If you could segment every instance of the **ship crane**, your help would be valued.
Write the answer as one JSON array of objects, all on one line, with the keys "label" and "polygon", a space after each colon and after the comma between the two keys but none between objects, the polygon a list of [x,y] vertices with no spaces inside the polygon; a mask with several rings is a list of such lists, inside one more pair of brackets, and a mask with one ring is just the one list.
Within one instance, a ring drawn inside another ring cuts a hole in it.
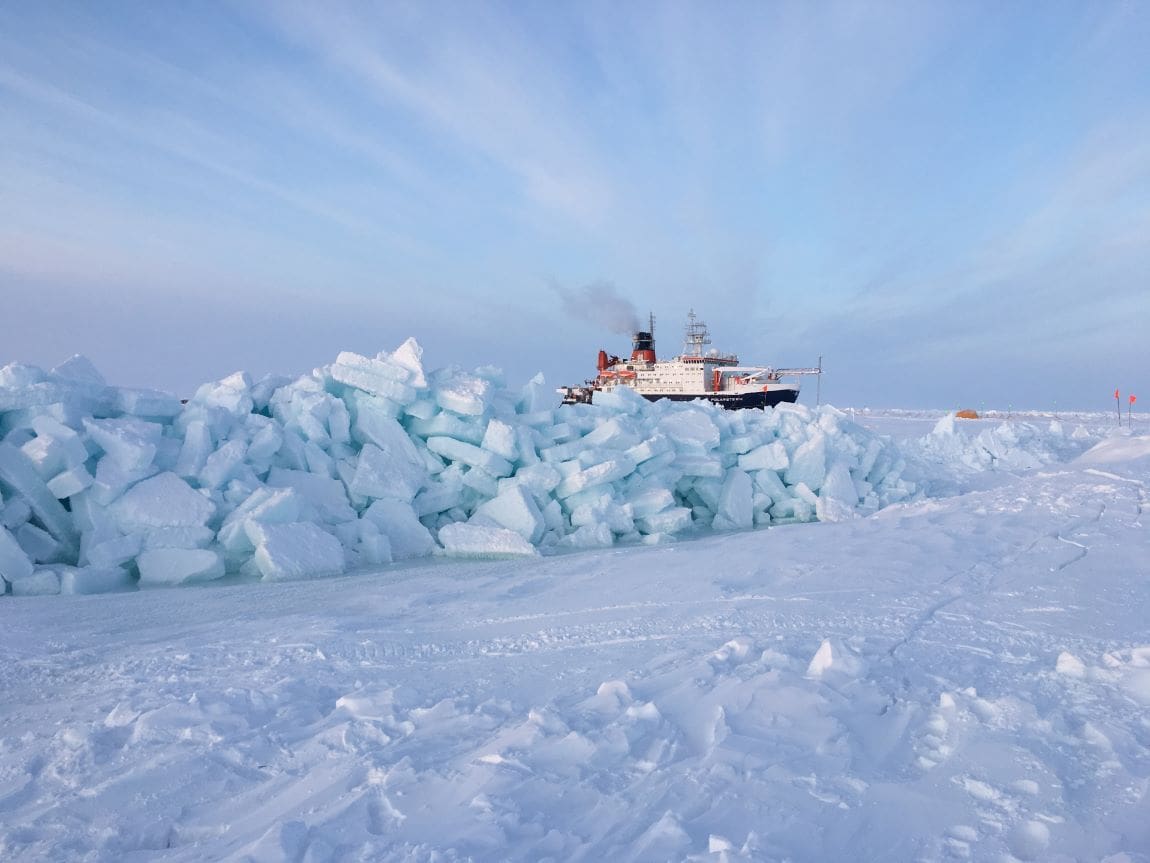
[{"label": "ship crane", "polygon": [[763,377],[802,376],[821,375],[823,371],[820,366],[813,367],[780,368],[764,367],[745,367],[737,366],[723,368],[723,373],[751,373],[744,376],[749,380]]}]

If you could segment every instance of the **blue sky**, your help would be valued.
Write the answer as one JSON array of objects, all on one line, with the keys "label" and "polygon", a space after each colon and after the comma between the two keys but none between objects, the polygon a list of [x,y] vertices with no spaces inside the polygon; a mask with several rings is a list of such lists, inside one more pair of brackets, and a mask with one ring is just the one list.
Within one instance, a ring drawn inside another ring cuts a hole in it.
[{"label": "blue sky", "polygon": [[416,335],[430,366],[498,364],[513,383],[542,370],[550,383],[573,383],[593,373],[598,348],[621,352],[630,344],[593,315],[571,316],[571,297],[616,295],[657,320],[660,354],[676,353],[689,307],[710,323],[715,345],[752,362],[806,366],[825,356],[824,397],[841,406],[1109,407],[1114,387],[1150,394],[1150,5],[1141,2],[569,3],[4,3],[0,11],[0,360],[51,365],[81,351],[116,382],[180,391],[234,371],[298,373],[332,360],[342,348],[373,354]]}]

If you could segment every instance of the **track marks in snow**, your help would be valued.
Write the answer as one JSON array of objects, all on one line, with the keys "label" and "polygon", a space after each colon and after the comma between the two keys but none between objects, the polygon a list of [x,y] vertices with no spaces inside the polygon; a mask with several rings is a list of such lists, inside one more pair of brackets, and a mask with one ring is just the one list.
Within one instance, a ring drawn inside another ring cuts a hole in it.
[{"label": "track marks in snow", "polygon": [[[1019,536],[1013,549],[990,545],[972,567],[951,575],[940,587],[937,596],[890,651],[905,677],[890,689],[895,704],[937,701],[931,709],[912,715],[908,737],[920,777],[913,783],[945,798],[947,786],[961,793],[953,808],[970,814],[939,833],[939,858],[1047,860],[1055,849],[1079,860],[1150,849],[1150,831],[1134,814],[1148,800],[1144,777],[1150,774],[1150,725],[1143,713],[1150,700],[1150,651],[1143,682],[1137,651],[1101,654],[1111,658],[1093,664],[1074,658],[1054,662],[1069,647],[1099,656],[1110,634],[1130,631],[1116,625],[1119,619],[1133,620],[1146,605],[1145,574],[1139,579],[1137,559],[1120,552],[1139,540],[1131,531],[1140,528],[1146,493],[1140,482],[1102,486],[1087,481],[1057,489],[1038,488],[1017,510],[1031,526],[1042,525],[1025,508],[1072,515],[1050,530]],[[997,613],[997,607],[1017,609],[1013,614]],[[991,502],[988,515],[1002,508]]]},{"label": "track marks in snow", "polygon": [[1096,514],[1092,518],[1082,519],[1069,525],[1055,533],[1054,538],[1060,542],[1074,547],[1078,550],[1069,558],[1050,567],[1050,572],[1060,572],[1070,566],[1084,559],[1089,554],[1089,546],[1072,539],[1067,534],[1073,535],[1082,531],[1091,525],[1100,522],[1106,511],[1106,503],[1100,503]]},{"label": "track marks in snow", "polygon": [[939,697],[939,703],[919,729],[919,734],[915,742],[916,762],[919,767],[925,770],[930,770],[949,759],[955,748],[955,740],[961,719],[953,694],[943,692]]},{"label": "track marks in snow", "polygon": [[[713,842],[747,854],[764,842],[790,854],[808,849],[819,818],[829,808],[843,812],[859,810],[869,783],[850,772],[849,746],[841,738],[851,733],[835,714],[850,714],[852,704],[833,687],[850,687],[850,679],[812,680],[805,675],[808,658],[784,655],[747,637],[738,637],[702,654],[681,653],[626,679],[607,679],[582,695],[503,714],[488,736],[471,734],[478,743],[452,752],[441,745],[438,758],[417,757],[423,727],[387,745],[393,758],[401,757],[414,784],[406,789],[392,776],[383,783],[395,805],[409,816],[391,834],[393,842],[420,843],[419,803],[445,792],[448,773],[452,792],[439,805],[457,805],[470,814],[468,827],[455,837],[439,837],[460,851],[482,857],[497,852],[502,859],[528,860],[550,855],[573,859],[649,859],[648,854],[679,856],[707,853]],[[476,708],[457,701],[433,708],[441,721],[470,722]],[[589,815],[570,826],[555,821],[556,813],[576,803]],[[680,778],[670,785],[656,778],[670,773]],[[443,779],[427,772],[440,763]],[[437,727],[435,739],[443,742],[445,728]]]},{"label": "track marks in snow", "polygon": [[[644,559],[660,575],[632,584],[605,569],[592,579],[575,558],[520,566],[428,570],[426,588],[412,578],[363,589],[353,602],[325,584],[109,597],[68,606],[79,619],[46,624],[42,640],[0,671],[9,705],[0,732],[0,855],[6,859],[309,860],[891,859],[1095,859],[1150,848],[1145,779],[1150,775],[1150,648],[1130,638],[1145,629],[1145,573],[1130,549],[1145,550],[1141,487],[1071,474],[1025,481],[877,519],[702,541]],[[674,567],[677,556],[699,551],[694,566]],[[701,558],[720,562],[722,572],[701,572]],[[244,601],[283,605],[251,610]]]},{"label": "track marks in snow", "polygon": [[1050,572],[1059,572],[1065,569],[1069,566],[1080,561],[1086,557],[1089,551],[1089,547],[1083,544],[1067,538],[1061,535],[1057,535],[1056,539],[1061,542],[1073,546],[1079,550],[1078,553],[1074,554],[1071,558],[1050,568]]}]

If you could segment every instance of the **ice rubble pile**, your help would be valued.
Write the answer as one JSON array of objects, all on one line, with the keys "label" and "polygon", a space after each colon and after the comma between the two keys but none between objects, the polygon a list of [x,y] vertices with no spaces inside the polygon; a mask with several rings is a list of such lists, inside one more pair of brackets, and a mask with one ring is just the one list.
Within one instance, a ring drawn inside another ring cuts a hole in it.
[{"label": "ice rubble pile", "polygon": [[140,585],[182,584],[238,575],[272,580],[311,577],[433,554],[490,556],[538,553],[539,548],[603,547],[626,541],[658,542],[690,530],[732,530],[773,523],[842,518],[904,498],[913,491],[896,450],[831,408],[727,412],[705,403],[647,402],[630,392],[597,396],[597,404],[561,407],[539,376],[520,390],[507,388],[497,370],[445,368],[425,375],[419,344],[410,340],[393,353],[369,357],[342,352],[335,363],[295,380],[270,377],[255,383],[243,372],[200,387],[186,403],[160,392],[109,387],[87,360],[77,357],[50,372],[19,364],[0,368],[0,574],[10,594],[92,593]]},{"label": "ice rubble pile", "polygon": [[1059,421],[1053,419],[1045,429],[1036,424],[1024,422],[1006,422],[981,429],[975,434],[969,435],[958,429],[959,422],[952,412],[942,417],[931,432],[915,441],[905,442],[902,447],[904,454],[913,461],[931,465],[943,465],[950,472],[974,473],[989,470],[1031,470],[1051,463],[1066,461],[1078,455],[1097,439],[1081,425],[1068,435]]}]

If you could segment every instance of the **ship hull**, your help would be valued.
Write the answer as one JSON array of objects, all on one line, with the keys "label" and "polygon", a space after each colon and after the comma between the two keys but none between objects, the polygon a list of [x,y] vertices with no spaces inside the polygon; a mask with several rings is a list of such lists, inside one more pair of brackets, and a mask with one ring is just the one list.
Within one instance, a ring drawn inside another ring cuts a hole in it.
[{"label": "ship hull", "polygon": [[647,401],[656,401],[664,399],[675,401],[691,401],[702,399],[710,401],[726,409],[733,410],[749,408],[761,408],[772,407],[781,403],[795,403],[798,396],[798,389],[781,389],[766,392],[728,393],[685,394],[679,393],[672,394],[640,393]]},{"label": "ship hull", "polygon": [[689,315],[683,354],[668,360],[658,361],[655,351],[653,315],[649,330],[636,331],[633,336],[633,349],[629,360],[611,355],[600,349],[597,362],[598,375],[582,385],[559,387],[563,404],[591,404],[595,393],[630,389],[651,402],[667,399],[674,401],[706,400],[729,410],[764,408],[797,401],[799,385],[783,379],[807,374],[822,375],[821,362],[817,368],[777,368],[766,366],[741,366],[737,355],[704,350],[710,344],[705,325],[696,320],[693,310]]}]

